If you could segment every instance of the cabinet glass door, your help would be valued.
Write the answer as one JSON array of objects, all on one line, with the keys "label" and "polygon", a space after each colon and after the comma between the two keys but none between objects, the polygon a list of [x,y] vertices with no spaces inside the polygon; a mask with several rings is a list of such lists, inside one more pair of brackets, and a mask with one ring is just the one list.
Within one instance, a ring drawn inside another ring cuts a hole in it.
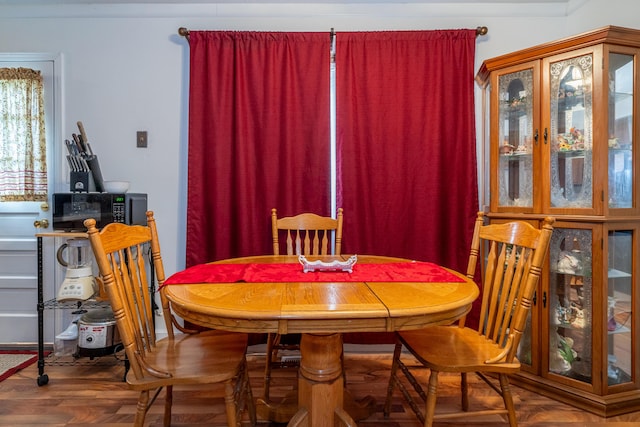
[{"label": "cabinet glass door", "polygon": [[499,101],[498,140],[498,200],[499,206],[522,207],[531,207],[533,203],[533,139],[533,69],[526,69],[498,76],[498,97]]},{"label": "cabinet glass door", "polygon": [[593,54],[585,55],[551,63],[549,68],[550,78],[550,136],[544,135],[550,146],[550,206],[557,208],[593,208],[592,195],[592,86]]},{"label": "cabinet glass door", "polygon": [[606,318],[607,332],[607,376],[609,385],[619,384],[633,381],[632,361],[634,344],[633,321],[633,277],[631,273],[633,269],[633,230],[618,230],[608,232],[608,269],[607,273],[608,285]]},{"label": "cabinet glass door", "polygon": [[592,247],[593,233],[591,229],[555,228],[552,237],[549,254],[550,266],[549,295],[549,371],[553,373],[588,383],[592,383],[592,289]]},{"label": "cabinet glass door", "polygon": [[632,169],[633,123],[633,115],[634,99],[633,95],[634,77],[634,55],[611,53],[609,57],[609,82],[608,109],[609,113],[608,128],[609,137],[608,142],[608,186],[609,197],[608,202],[610,208],[631,208],[634,183]]}]

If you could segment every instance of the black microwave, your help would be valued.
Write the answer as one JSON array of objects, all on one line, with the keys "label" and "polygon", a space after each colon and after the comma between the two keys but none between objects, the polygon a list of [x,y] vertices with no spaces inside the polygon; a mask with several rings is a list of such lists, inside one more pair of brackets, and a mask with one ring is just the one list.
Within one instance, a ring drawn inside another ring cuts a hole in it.
[{"label": "black microwave", "polygon": [[87,231],[83,221],[89,218],[95,219],[97,228],[101,228],[110,223],[117,222],[117,223],[146,225],[147,195],[138,193],[125,193],[121,194],[107,193],[53,193],[53,229],[64,231]]}]

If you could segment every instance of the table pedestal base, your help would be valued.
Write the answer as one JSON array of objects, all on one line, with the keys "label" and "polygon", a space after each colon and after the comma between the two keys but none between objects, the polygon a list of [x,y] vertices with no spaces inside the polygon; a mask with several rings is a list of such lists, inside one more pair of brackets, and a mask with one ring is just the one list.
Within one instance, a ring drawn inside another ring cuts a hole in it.
[{"label": "table pedestal base", "polygon": [[[297,390],[293,390],[282,399],[277,402],[267,401],[258,397],[256,404],[256,411],[260,419],[267,420],[278,423],[288,423],[298,411],[298,395]],[[356,421],[364,420],[370,417],[376,410],[376,402],[373,397],[367,396],[359,400],[355,399],[348,389],[343,389],[343,405],[344,409],[351,418]]]},{"label": "table pedestal base", "polygon": [[288,427],[331,427],[339,425],[354,427],[358,424],[354,421],[368,418],[375,411],[375,400],[369,396],[357,402],[344,386],[344,378],[342,374],[342,336],[338,333],[332,334],[303,334],[300,342],[301,358],[298,379],[297,397],[295,391],[289,394],[281,401],[276,404],[259,399],[257,403],[257,410],[260,417],[277,422],[289,422]]}]

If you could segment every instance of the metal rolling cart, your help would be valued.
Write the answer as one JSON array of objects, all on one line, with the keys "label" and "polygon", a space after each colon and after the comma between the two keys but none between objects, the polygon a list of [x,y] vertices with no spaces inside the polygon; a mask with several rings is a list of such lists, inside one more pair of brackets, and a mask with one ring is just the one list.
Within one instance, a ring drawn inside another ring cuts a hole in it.
[{"label": "metal rolling cart", "polygon": [[[46,232],[36,233],[37,243],[37,285],[38,283],[37,296],[38,330],[38,374],[37,383],[39,387],[48,384],[49,378],[45,371],[45,367],[46,363],[60,365],[72,365],[77,363],[77,359],[85,356],[79,356],[77,352],[73,354],[71,360],[63,358],[47,361],[47,355],[45,351],[45,327],[44,310],[68,310],[83,311],[95,309],[106,309],[110,307],[109,302],[105,300],[99,300],[93,299],[61,302],[54,298],[45,301],[43,263],[43,238],[59,238],[64,239],[83,238],[87,237],[86,233],[80,232],[57,232]],[[125,364],[125,373],[129,365],[123,356]],[[118,355],[114,352],[115,360],[119,361]],[[89,358],[93,361],[93,356]]]}]

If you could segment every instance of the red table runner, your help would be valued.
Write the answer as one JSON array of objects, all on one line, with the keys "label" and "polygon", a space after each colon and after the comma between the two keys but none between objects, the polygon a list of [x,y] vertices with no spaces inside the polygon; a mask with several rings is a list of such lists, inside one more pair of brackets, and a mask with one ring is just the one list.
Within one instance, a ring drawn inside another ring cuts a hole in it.
[{"label": "red table runner", "polygon": [[270,282],[463,282],[463,279],[435,264],[426,262],[408,262],[406,263],[366,263],[353,265],[353,273],[343,272],[311,272],[303,273],[301,264],[295,263],[279,263],[217,264],[213,263],[197,265],[186,269],[171,276],[165,281],[165,285],[174,284],[249,282],[255,283]]}]

